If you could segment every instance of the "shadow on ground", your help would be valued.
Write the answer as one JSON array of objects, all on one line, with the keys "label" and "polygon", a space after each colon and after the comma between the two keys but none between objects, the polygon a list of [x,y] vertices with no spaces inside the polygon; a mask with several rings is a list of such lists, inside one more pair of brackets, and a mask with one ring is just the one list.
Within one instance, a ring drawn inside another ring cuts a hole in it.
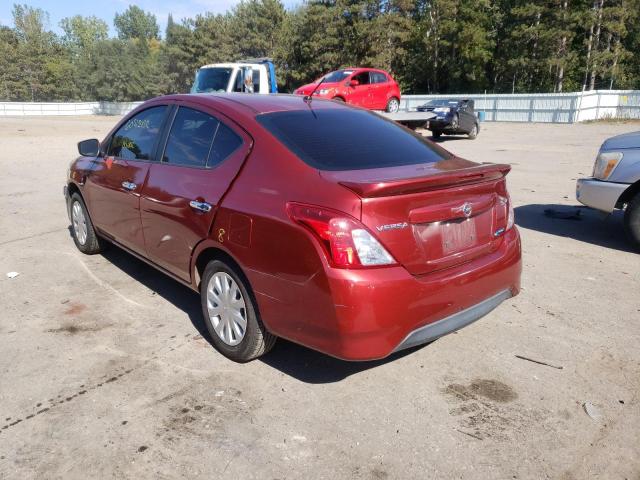
[{"label": "shadow on ground", "polygon": [[589,208],[578,206],[571,206],[552,204],[531,204],[515,208],[515,220],[517,225],[524,228],[562,237],[571,238],[579,241],[626,252],[634,252],[627,240],[623,225],[623,212],[617,211],[608,216]]},{"label": "shadow on ground", "polygon": [[358,362],[349,362],[337,359],[285,340],[279,339],[274,349],[268,354],[261,358],[263,362],[280,371],[302,382],[314,384],[332,383],[340,381],[352,375],[395,361],[424,347],[420,346],[393,354],[384,359],[372,361]]},{"label": "shadow on ground", "polygon": [[437,143],[444,143],[449,141],[462,140],[470,140],[467,135],[462,134],[459,134],[455,135],[442,135],[441,137],[437,138],[432,135],[429,136],[429,139]]},{"label": "shadow on ground", "polygon": [[[420,348],[408,349],[390,356],[382,360],[362,362],[346,362],[279,338],[273,350],[258,360],[302,382],[314,384],[331,383],[338,382],[350,376],[388,363],[407,355]],[[203,338],[213,346],[207,329],[203,320],[198,294],[119,248],[111,245],[101,254],[104,258],[135,280],[141,283],[187,314],[194,327]]]}]

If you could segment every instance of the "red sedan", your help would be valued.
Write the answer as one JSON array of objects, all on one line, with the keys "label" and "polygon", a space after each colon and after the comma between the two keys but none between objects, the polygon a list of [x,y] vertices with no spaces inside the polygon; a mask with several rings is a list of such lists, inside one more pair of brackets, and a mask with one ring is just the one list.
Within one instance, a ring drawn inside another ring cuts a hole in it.
[{"label": "red sedan", "polygon": [[221,95],[166,95],[146,102],[119,122],[103,141],[87,140],[79,143],[80,157],[72,163],[65,189],[74,242],[80,251],[93,255],[112,242],[199,293],[205,321],[216,348],[231,359],[245,362],[267,352],[279,336],[343,359],[362,360],[382,358],[396,351],[431,341],[471,323],[520,290],[521,250],[505,180],[508,165],[474,163],[457,157],[424,138],[373,113],[326,100],[304,101],[297,96]]},{"label": "red sedan", "polygon": [[342,101],[357,106],[373,110],[385,110],[389,112],[398,112],[401,96],[399,86],[389,73],[381,70],[366,68],[348,68],[329,73],[315,82],[298,88],[294,93],[298,95],[313,95],[318,97]]}]

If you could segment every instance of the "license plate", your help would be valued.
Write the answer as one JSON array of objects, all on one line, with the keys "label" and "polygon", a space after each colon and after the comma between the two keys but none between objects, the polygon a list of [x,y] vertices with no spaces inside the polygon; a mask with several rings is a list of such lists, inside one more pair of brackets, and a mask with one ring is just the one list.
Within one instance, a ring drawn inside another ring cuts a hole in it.
[{"label": "license plate", "polygon": [[470,218],[459,222],[448,222],[442,225],[442,243],[443,253],[446,255],[472,247],[477,241],[476,225],[474,220]]}]

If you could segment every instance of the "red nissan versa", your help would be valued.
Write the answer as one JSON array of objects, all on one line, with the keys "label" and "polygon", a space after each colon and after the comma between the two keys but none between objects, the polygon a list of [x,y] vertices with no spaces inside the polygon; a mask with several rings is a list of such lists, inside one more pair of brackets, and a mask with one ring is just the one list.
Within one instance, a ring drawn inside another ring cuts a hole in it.
[{"label": "red nissan versa", "polygon": [[301,97],[233,94],[167,95],[146,102],[119,122],[103,141],[87,140],[79,143],[80,157],[72,163],[65,189],[74,242],[86,254],[97,253],[111,241],[201,294],[202,313],[214,343],[223,354],[236,361],[247,361],[267,352],[279,336],[346,360],[378,359],[405,348],[428,342],[475,321],[520,290],[521,247],[506,186],[507,165],[474,163],[457,157],[424,138],[372,112],[325,100],[302,101]]},{"label": "red nissan versa", "polygon": [[315,90],[314,97],[324,98],[342,101],[354,105],[373,110],[385,110],[389,112],[397,112],[399,108],[401,95],[399,86],[389,73],[381,70],[366,68],[348,68],[329,73],[315,82],[298,88],[294,93],[298,95],[310,95]]}]

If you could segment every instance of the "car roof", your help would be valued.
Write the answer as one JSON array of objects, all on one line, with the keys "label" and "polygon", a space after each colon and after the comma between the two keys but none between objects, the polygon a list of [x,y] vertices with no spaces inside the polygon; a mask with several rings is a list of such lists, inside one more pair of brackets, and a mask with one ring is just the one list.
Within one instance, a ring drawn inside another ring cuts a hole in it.
[{"label": "car roof", "polygon": [[435,98],[428,101],[432,101],[445,102],[452,103],[469,102],[473,102],[473,100],[472,99],[462,98]]},{"label": "car roof", "polygon": [[239,93],[199,93],[195,94],[183,94],[171,95],[154,99],[155,100],[163,99],[181,101],[190,100],[196,103],[213,107],[224,107],[242,111],[245,115],[255,116],[260,114],[281,111],[290,111],[310,108],[350,108],[342,104],[329,100],[314,98],[310,105],[304,101],[302,96],[286,94],[261,94]]},{"label": "car roof", "polygon": [[367,67],[345,67],[338,70],[336,71],[345,70],[362,71],[366,70],[367,71],[371,71],[383,73],[389,73],[384,70],[375,68]]},{"label": "car roof", "polygon": [[200,69],[223,68],[233,68],[247,66],[256,67],[264,64],[253,63],[242,61],[238,62],[230,62],[210,64],[204,65],[200,67]]}]

